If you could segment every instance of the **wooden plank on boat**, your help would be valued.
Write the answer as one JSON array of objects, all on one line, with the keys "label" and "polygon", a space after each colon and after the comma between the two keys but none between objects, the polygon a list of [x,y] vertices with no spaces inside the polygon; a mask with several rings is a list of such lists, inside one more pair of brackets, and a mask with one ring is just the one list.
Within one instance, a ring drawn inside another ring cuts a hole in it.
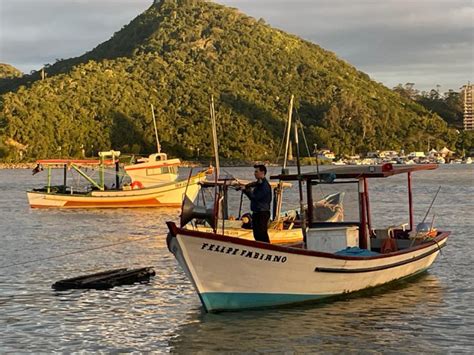
[{"label": "wooden plank on boat", "polygon": [[142,267],[144,268],[133,269],[121,268],[97,273],[89,275],[85,275],[58,281],[53,284],[52,288],[56,290],[81,289],[108,289],[119,285],[132,284],[137,282],[148,281],[150,277],[155,275],[155,270],[151,267]]}]

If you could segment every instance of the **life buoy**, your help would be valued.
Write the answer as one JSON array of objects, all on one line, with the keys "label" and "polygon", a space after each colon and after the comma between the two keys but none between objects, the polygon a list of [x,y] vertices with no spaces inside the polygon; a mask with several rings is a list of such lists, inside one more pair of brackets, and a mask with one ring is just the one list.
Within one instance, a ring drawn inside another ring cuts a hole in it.
[{"label": "life buoy", "polygon": [[140,189],[144,188],[143,184],[139,181],[134,181],[133,183],[132,181],[131,188],[134,189]]},{"label": "life buoy", "polygon": [[246,213],[241,216],[242,226],[242,228],[247,229],[252,229],[252,217],[250,213]]}]

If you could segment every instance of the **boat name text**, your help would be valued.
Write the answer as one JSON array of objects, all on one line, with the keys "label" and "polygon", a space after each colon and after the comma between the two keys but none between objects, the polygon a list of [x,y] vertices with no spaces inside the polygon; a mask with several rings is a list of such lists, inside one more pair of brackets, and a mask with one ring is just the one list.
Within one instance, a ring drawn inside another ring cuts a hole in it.
[{"label": "boat name text", "polygon": [[287,257],[285,256],[269,254],[242,249],[230,247],[214,244],[206,243],[202,243],[201,250],[217,252],[230,255],[235,255],[264,261],[284,263],[287,261]]}]

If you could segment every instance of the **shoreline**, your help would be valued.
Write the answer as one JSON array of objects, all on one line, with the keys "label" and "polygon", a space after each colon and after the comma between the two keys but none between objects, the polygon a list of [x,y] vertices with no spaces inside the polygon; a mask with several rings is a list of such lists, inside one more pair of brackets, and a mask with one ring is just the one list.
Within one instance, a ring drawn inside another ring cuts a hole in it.
[{"label": "shoreline", "polygon": [[[37,166],[37,162],[31,162],[29,163],[0,163],[0,170],[13,169],[33,169]],[[180,167],[190,168],[193,167],[203,167],[208,166],[207,164],[203,164],[199,162],[186,161],[182,161],[180,165]],[[223,167],[233,167],[240,166],[247,167],[253,164],[254,163],[250,163],[246,164],[244,163],[241,163],[237,164],[230,164],[220,165]],[[58,166],[60,165],[59,163]]]},{"label": "shoreline", "polygon": [[33,169],[35,168],[37,164],[35,163],[0,163],[0,170],[9,169]]}]

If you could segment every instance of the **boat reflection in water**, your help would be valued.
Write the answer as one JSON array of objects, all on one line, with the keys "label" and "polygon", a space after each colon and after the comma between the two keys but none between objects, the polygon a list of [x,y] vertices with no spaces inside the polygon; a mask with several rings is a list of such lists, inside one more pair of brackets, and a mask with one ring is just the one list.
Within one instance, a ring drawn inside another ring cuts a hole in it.
[{"label": "boat reflection in water", "polygon": [[[399,352],[439,352],[439,343],[427,341],[431,337],[438,340],[444,338],[436,332],[441,332],[442,324],[446,328],[446,319],[443,315],[445,287],[434,274],[424,273],[408,281],[403,281],[349,296],[335,302],[296,306],[289,308],[215,314],[202,312],[198,309],[172,336],[169,345],[171,351],[179,353],[192,353],[204,350],[211,352],[239,351],[260,352],[274,351],[283,352],[313,352],[324,353],[329,352],[372,351],[376,352],[391,350]],[[420,331],[426,329],[426,322],[441,325],[431,329],[432,334],[419,337]]]}]

